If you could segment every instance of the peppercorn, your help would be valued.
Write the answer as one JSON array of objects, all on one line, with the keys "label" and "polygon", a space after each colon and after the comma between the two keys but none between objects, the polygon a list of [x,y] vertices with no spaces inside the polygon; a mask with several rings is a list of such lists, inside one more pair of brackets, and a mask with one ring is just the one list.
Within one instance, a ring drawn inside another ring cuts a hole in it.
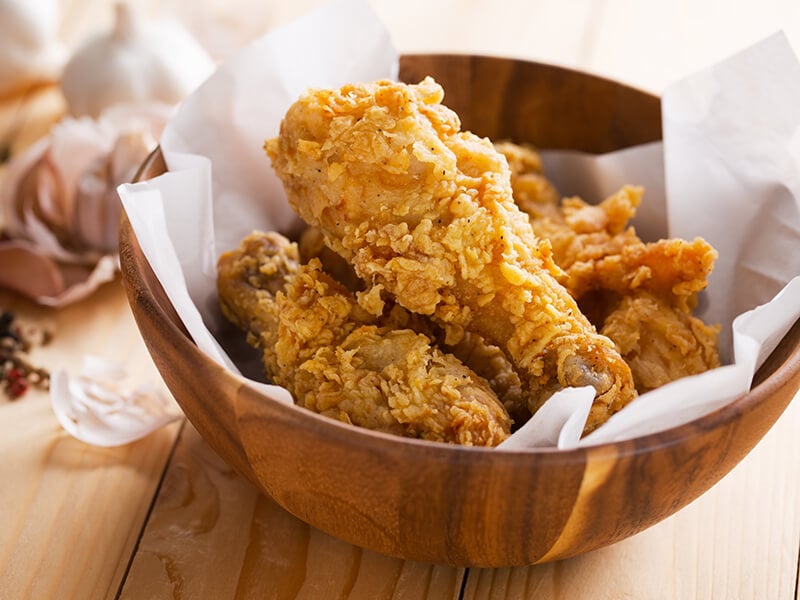
[{"label": "peppercorn", "polygon": [[0,313],[0,387],[9,399],[15,400],[23,396],[32,385],[41,389],[49,389],[49,374],[46,370],[32,365],[27,358],[27,352],[37,343],[41,344],[49,342],[50,332],[45,328],[34,328],[23,329],[12,312],[3,309]]}]

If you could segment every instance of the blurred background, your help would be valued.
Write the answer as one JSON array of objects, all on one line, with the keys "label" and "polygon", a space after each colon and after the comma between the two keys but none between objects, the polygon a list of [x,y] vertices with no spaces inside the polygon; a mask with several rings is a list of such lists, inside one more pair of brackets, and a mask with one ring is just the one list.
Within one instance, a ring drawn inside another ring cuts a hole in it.
[{"label": "blurred background", "polygon": [[[800,32],[800,3],[790,0],[670,0],[403,0],[367,0],[388,27],[400,52],[456,51],[535,59],[605,73],[654,91],[689,72],[716,61],[782,28],[795,40]],[[219,58],[261,33],[280,26],[324,3],[320,0],[296,0],[289,2],[255,0],[130,0],[145,15],[173,16],[183,21],[210,51]],[[75,44],[91,29],[111,22],[114,0],[63,0],[60,4],[64,19],[60,30],[65,43]]]},{"label": "blurred background", "polygon": [[[614,78],[655,93],[689,73],[709,65],[781,29],[797,48],[800,37],[800,3],[792,0],[701,0],[646,1],[628,0],[404,0],[365,0],[386,24],[400,52],[451,52],[485,54],[530,59],[578,68]],[[257,36],[281,26],[323,4],[323,0],[296,0],[289,2],[251,0],[128,0],[127,4],[143,19],[174,19],[187,29],[215,61],[221,61]],[[115,0],[0,0],[0,11],[14,11],[14,5],[24,6],[29,19],[39,19],[39,30],[32,33],[9,32],[0,43],[0,56],[14,52],[16,40],[33,35],[59,43],[65,60],[92,35],[109,30],[114,20]],[[0,84],[0,146],[24,147],[40,136],[61,110],[57,89],[45,101],[28,86],[18,86],[11,94]],[[37,96],[36,117],[22,131],[17,117],[11,132],[6,124],[23,103],[30,105],[31,95]],[[51,70],[51,80],[60,73]],[[6,26],[12,28],[6,14]]]}]

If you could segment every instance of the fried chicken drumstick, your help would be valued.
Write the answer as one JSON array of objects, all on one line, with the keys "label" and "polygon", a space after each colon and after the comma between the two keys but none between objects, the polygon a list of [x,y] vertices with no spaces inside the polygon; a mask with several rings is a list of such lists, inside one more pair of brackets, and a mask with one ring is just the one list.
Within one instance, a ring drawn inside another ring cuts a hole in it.
[{"label": "fried chicken drumstick", "polygon": [[238,248],[222,255],[218,262],[218,291],[224,315],[248,334],[248,342],[263,351],[263,363],[272,381],[289,389],[298,404],[335,419],[383,432],[441,442],[493,446],[508,438],[511,423],[508,414],[487,383],[451,355],[441,352],[427,337],[412,330],[399,328],[391,313],[377,317],[360,306],[354,295],[323,271],[318,259],[301,266],[296,245],[276,233],[253,233],[243,240]]},{"label": "fried chicken drumstick", "polygon": [[608,338],[599,335],[555,277],[561,272],[552,260],[549,243],[538,242],[527,218],[513,202],[508,164],[489,142],[461,129],[457,115],[441,104],[443,89],[429,77],[417,86],[384,81],[367,84],[351,84],[337,90],[310,90],[287,111],[278,137],[268,141],[265,148],[285,188],[291,205],[308,224],[321,228],[330,247],[347,260],[369,287],[378,286],[409,311],[429,316],[447,331],[448,342],[456,343],[470,330],[505,352],[522,377],[532,412],[561,387],[592,385],[597,393],[585,430],[589,432],[636,396],[630,370]]}]

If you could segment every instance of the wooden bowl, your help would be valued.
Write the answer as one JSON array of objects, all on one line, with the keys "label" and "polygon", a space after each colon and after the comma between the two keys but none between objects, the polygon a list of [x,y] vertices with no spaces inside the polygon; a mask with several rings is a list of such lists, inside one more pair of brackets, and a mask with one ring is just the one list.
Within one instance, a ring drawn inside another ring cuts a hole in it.
[{"label": "wooden bowl", "polygon": [[[323,531],[357,545],[402,558],[470,566],[514,566],[565,558],[621,540],[667,517],[709,489],[752,449],[783,411],[800,385],[800,321],[763,365],[750,392],[736,402],[690,424],[628,441],[566,451],[538,450],[502,452],[404,439],[348,426],[277,401],[243,384],[200,352],[188,336],[141,251],[127,220],[123,218],[120,235],[122,271],[130,303],[145,341],[162,376],[193,425],[223,458],[288,511]],[[514,60],[468,56],[403,56],[400,77],[416,82],[429,73],[444,85],[447,104],[459,112],[465,128],[494,139],[528,140],[542,147],[602,152],[661,139],[659,99],[618,83],[563,68]],[[163,159],[156,152],[143,167],[139,178],[148,179],[165,171]]]}]

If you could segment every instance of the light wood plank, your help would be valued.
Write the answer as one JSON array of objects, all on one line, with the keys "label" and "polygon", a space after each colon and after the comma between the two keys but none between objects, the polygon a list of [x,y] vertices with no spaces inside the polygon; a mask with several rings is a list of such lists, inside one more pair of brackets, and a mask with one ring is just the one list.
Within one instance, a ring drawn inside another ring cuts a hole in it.
[{"label": "light wood plank", "polygon": [[[35,389],[15,402],[0,398],[0,453],[5,459],[0,466],[0,507],[0,598],[97,598],[113,596],[123,577],[177,433],[178,424],[165,428],[147,439],[118,448],[102,448],[86,445],[64,433],[53,415],[48,394]],[[37,322],[52,321],[56,334],[51,344],[32,353],[32,361],[51,370],[58,368],[78,369],[85,353],[97,354],[126,363],[135,382],[158,381],[157,373],[139,337],[119,281],[103,286],[92,299],[57,311],[37,307],[7,293],[0,293],[0,306],[13,309],[21,316]]]},{"label": "light wood plank", "polygon": [[[0,398],[0,455],[14,458],[0,466],[1,479],[12,484],[0,486],[0,501],[4,509],[0,515],[0,598],[57,597],[113,597],[122,580],[180,425],[175,424],[140,442],[113,449],[94,448],[71,438],[60,427],[52,413],[48,393],[33,390],[15,403]],[[160,379],[141,341],[119,281],[105,286],[89,299],[61,310],[40,308],[9,293],[0,293],[0,305],[36,322],[51,321],[57,331],[52,345],[34,351],[33,361],[51,370],[62,368],[77,371],[86,352],[125,362],[134,382]],[[25,91],[0,102],[0,131],[15,156],[46,134],[64,112],[64,100],[57,86],[49,85]],[[92,20],[74,21],[91,28]],[[75,3],[86,9],[90,3]]]},{"label": "light wood plank", "polygon": [[560,562],[513,569],[471,569],[465,587],[466,600],[489,598],[530,598],[613,599],[624,595],[633,598],[791,598],[796,592],[798,552],[800,544],[800,438],[796,434],[800,427],[800,400],[798,396],[772,430],[742,463],[705,495],[672,517],[636,536],[610,547]]},{"label": "light wood plank", "polygon": [[159,496],[141,540],[121,594],[121,598],[297,598],[310,599],[335,597],[380,599],[403,598],[457,598],[464,572],[455,568],[389,558],[345,543],[310,527],[285,511],[238,476],[206,444],[192,427],[187,424],[171,461]]}]

